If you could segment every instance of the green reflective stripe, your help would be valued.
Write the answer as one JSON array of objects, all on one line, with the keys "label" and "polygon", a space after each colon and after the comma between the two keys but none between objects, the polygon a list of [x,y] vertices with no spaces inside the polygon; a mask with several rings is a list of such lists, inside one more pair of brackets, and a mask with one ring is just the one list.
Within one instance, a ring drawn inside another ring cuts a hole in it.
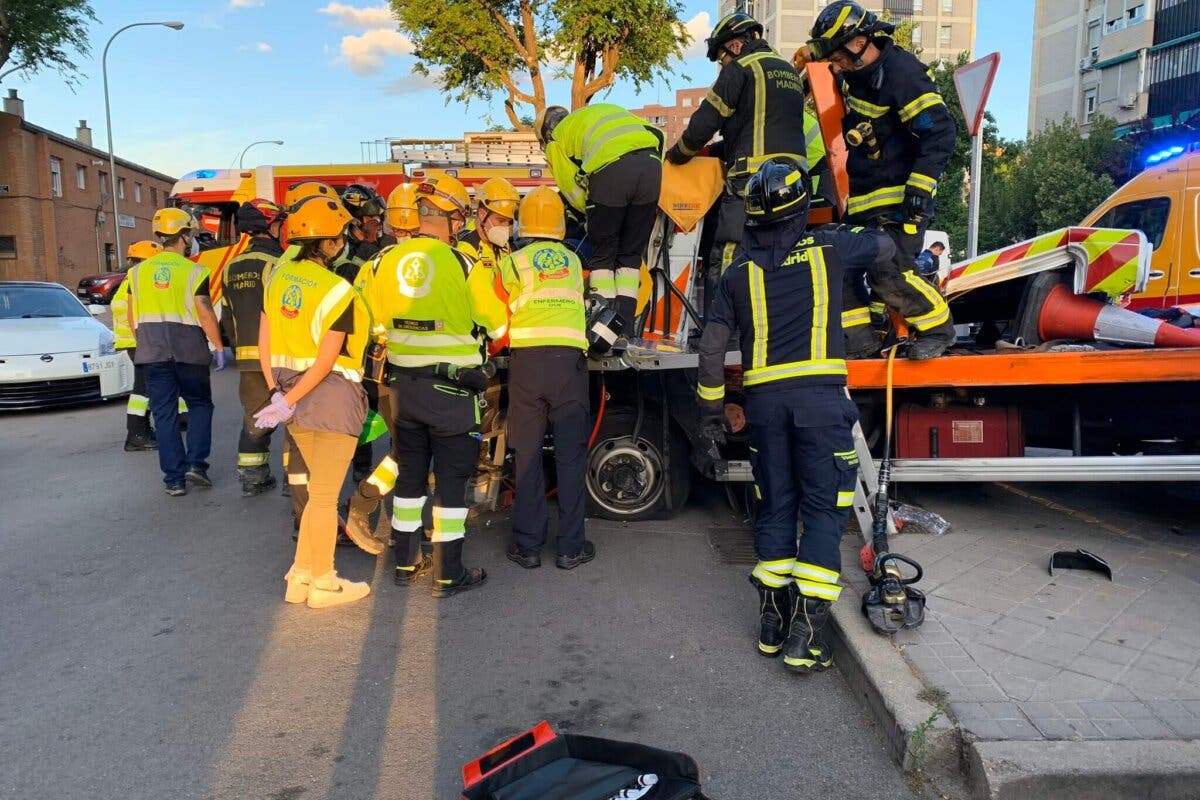
[{"label": "green reflective stripe", "polygon": [[846,95],[846,100],[847,104],[852,110],[869,118],[878,118],[884,115],[891,110],[889,106],[880,106],[850,95]]},{"label": "green reflective stripe", "polygon": [[847,214],[853,215],[865,212],[875,208],[901,204],[904,200],[905,186],[892,186],[881,188],[864,195],[850,196],[847,202]]},{"label": "green reflective stripe", "polygon": [[765,59],[774,58],[782,60],[780,56],[772,50],[765,50],[739,57],[737,60],[740,65],[747,66],[752,65]]},{"label": "green reflective stripe", "polygon": [[149,408],[149,397],[142,395],[130,394],[127,403],[127,414],[138,416],[145,416]]},{"label": "green reflective stripe", "polygon": [[744,62],[749,64],[755,77],[755,91],[752,123],[753,129],[753,138],[752,155],[761,155],[765,149],[766,80],[760,60],[748,60]]},{"label": "green reflective stripe", "polygon": [[568,342],[571,347],[582,342],[586,347],[586,336],[583,331],[571,327],[537,326],[511,330],[510,340],[513,344],[544,341],[548,345],[552,339],[556,342]]},{"label": "green reflective stripe", "polygon": [[706,401],[718,401],[723,399],[725,394],[725,387],[723,384],[715,387],[709,387],[699,384],[697,392],[700,399]]},{"label": "green reflective stripe", "polygon": [[840,596],[842,589],[838,586],[832,586],[828,584],[797,579],[796,578],[795,583],[801,595],[831,601],[836,601]]},{"label": "green reflective stripe", "polygon": [[865,307],[859,308],[843,312],[841,316],[841,325],[845,328],[871,324],[871,315],[869,309]]},{"label": "green reflective stripe", "polygon": [[584,136],[584,143],[585,161],[590,160],[588,156],[593,155],[618,137],[628,134],[646,131],[645,123],[630,124],[621,119],[615,127],[611,126],[615,120],[608,120],[593,126]]},{"label": "green reflective stripe", "polygon": [[627,268],[623,267],[615,270],[615,289],[617,297],[624,296],[636,298],[640,285],[640,269],[636,268]]},{"label": "green reflective stripe", "polygon": [[938,184],[936,179],[915,172],[910,174],[906,185],[912,187],[923,190],[931,195],[935,194]]},{"label": "green reflective stripe", "polygon": [[455,540],[463,537],[465,533],[467,508],[448,508],[435,505],[432,509],[432,538],[434,542]]},{"label": "green reflective stripe", "polygon": [[904,106],[899,110],[898,115],[901,121],[906,123],[923,111],[943,103],[942,97],[937,92],[927,92]]},{"label": "green reflective stripe", "polygon": [[813,248],[809,251],[815,258],[810,270],[812,278],[812,319],[810,335],[811,345],[811,360],[816,361],[825,360],[827,353],[827,338],[826,331],[829,309],[829,297],[826,267],[822,248]]},{"label": "green reflective stripe", "polygon": [[420,529],[422,525],[422,510],[425,504],[425,497],[394,497],[392,511],[392,529],[401,532],[412,532]]},{"label": "green reflective stripe", "polygon": [[764,276],[763,270],[754,264],[749,264],[748,275],[753,334],[754,339],[752,348],[751,369],[763,368],[766,366],[769,325],[767,312]]},{"label": "green reflective stripe", "polygon": [[926,281],[909,270],[903,273],[904,280],[926,299],[932,306],[931,310],[923,314],[904,318],[919,331],[926,331],[944,324],[951,318],[948,306],[945,300],[937,290]]},{"label": "green reflective stripe", "polygon": [[710,89],[706,95],[705,100],[710,103],[722,118],[727,118],[733,115],[735,109],[727,105],[714,90]]},{"label": "green reflective stripe", "polygon": [[838,572],[806,562],[802,562],[797,560],[794,563],[791,573],[794,577],[831,584],[836,584],[840,577]]},{"label": "green reflective stripe", "polygon": [[839,491],[837,497],[837,507],[847,507],[852,505],[853,503],[855,492],[853,491]]},{"label": "green reflective stripe", "polygon": [[752,577],[768,587],[775,588],[781,588],[792,582],[791,571],[792,560],[782,560],[769,562],[759,561],[752,571]]},{"label": "green reflective stripe", "polygon": [[183,414],[188,412],[188,407],[186,402],[183,397],[179,397],[177,404],[177,413]]},{"label": "green reflective stripe", "polygon": [[237,467],[249,467],[266,465],[269,460],[269,453],[245,453],[239,452],[237,459]]},{"label": "green reflective stripe", "polygon": [[829,359],[820,361],[800,361],[747,370],[744,376],[744,386],[752,386],[783,379],[821,375],[836,375],[845,376],[847,372],[845,361],[841,359]]}]

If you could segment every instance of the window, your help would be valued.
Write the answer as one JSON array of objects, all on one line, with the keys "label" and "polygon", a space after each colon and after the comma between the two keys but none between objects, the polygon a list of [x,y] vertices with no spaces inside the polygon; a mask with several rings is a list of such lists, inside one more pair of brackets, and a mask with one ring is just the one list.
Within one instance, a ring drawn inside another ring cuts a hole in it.
[{"label": "window", "polygon": [[1089,121],[1095,112],[1097,101],[1097,89],[1093,88],[1085,91],[1084,100],[1084,118],[1085,122]]},{"label": "window", "polygon": [[117,191],[118,199],[123,200],[126,198],[126,194],[125,187],[126,182],[124,178],[118,178],[117,185]]},{"label": "window", "polygon": [[923,0],[912,0],[912,12],[917,13],[924,11],[923,4],[924,6]]},{"label": "window", "polygon": [[158,207],[158,191],[156,187],[151,187],[150,192],[151,200],[151,204],[156,210]]},{"label": "window", "polygon": [[1144,233],[1154,249],[1158,249],[1164,237],[1170,213],[1170,199],[1166,197],[1157,197],[1133,201],[1116,206],[1109,210],[1095,223],[1095,227],[1138,230]]},{"label": "window", "polygon": [[107,198],[109,195],[109,189],[110,183],[108,174],[104,172],[98,172],[99,191],[102,198]]},{"label": "window", "polygon": [[941,8],[944,13],[953,13],[954,9],[954,4],[953,0],[942,0]]},{"label": "window", "polygon": [[1090,57],[1094,60],[1098,58],[1101,35],[1101,27],[1099,21],[1095,21],[1089,24],[1088,31],[1088,44]]},{"label": "window", "polygon": [[1145,17],[1145,9],[1144,4],[1137,4],[1126,8],[1126,17],[1130,25],[1143,21]]},{"label": "window", "polygon": [[683,97],[681,103],[681,107],[692,107],[692,97]]},{"label": "window", "polygon": [[939,31],[939,45],[944,47],[951,45],[952,26],[948,25],[941,25]]},{"label": "window", "polygon": [[17,254],[15,236],[0,236],[0,258],[8,259],[12,259],[16,258]]},{"label": "window", "polygon": [[923,25],[920,23],[915,23],[911,31],[911,43],[915,46],[921,45],[923,40]]},{"label": "window", "polygon": [[56,158],[50,158],[50,188],[52,197],[62,197],[63,193],[62,178],[62,163],[60,159]]},{"label": "window", "polygon": [[139,204],[142,203],[142,183],[135,183],[134,190],[134,202]]},{"label": "window", "polygon": [[76,180],[77,188],[82,190],[86,189],[87,175],[87,168],[83,165],[76,165]]}]

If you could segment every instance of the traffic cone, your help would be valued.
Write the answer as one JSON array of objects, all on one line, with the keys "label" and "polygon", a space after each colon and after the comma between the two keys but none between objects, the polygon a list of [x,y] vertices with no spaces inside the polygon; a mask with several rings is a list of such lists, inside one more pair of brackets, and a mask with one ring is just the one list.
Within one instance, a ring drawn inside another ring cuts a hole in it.
[{"label": "traffic cone", "polygon": [[1097,341],[1153,347],[1200,347],[1200,330],[1184,329],[1108,304],[1087,296],[1076,295],[1064,284],[1059,284],[1049,292],[1040,311],[1038,321],[1038,335],[1044,341],[1056,339],[1091,339]]}]

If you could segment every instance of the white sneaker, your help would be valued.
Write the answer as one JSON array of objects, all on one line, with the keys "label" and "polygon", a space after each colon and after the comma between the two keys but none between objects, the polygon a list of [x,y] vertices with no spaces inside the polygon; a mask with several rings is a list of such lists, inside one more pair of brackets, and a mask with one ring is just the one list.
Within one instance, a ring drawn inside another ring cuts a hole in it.
[{"label": "white sneaker", "polygon": [[286,603],[295,604],[305,603],[308,599],[312,580],[311,570],[298,569],[293,567],[284,576],[287,586],[284,599]]},{"label": "white sneaker", "polygon": [[370,592],[370,585],[364,582],[353,582],[339,577],[333,570],[312,581],[308,591],[307,603],[310,608],[326,608],[355,602],[367,596]]}]

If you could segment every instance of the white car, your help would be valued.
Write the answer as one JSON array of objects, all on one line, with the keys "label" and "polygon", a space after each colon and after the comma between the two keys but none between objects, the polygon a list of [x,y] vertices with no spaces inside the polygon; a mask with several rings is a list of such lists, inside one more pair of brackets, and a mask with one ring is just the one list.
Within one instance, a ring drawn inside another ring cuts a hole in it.
[{"label": "white car", "polygon": [[2,281],[0,285],[0,410],[41,408],[99,401],[130,393],[133,383],[133,365],[127,353],[114,350],[114,334],[106,325],[94,319],[88,309],[65,287],[56,283]]}]

